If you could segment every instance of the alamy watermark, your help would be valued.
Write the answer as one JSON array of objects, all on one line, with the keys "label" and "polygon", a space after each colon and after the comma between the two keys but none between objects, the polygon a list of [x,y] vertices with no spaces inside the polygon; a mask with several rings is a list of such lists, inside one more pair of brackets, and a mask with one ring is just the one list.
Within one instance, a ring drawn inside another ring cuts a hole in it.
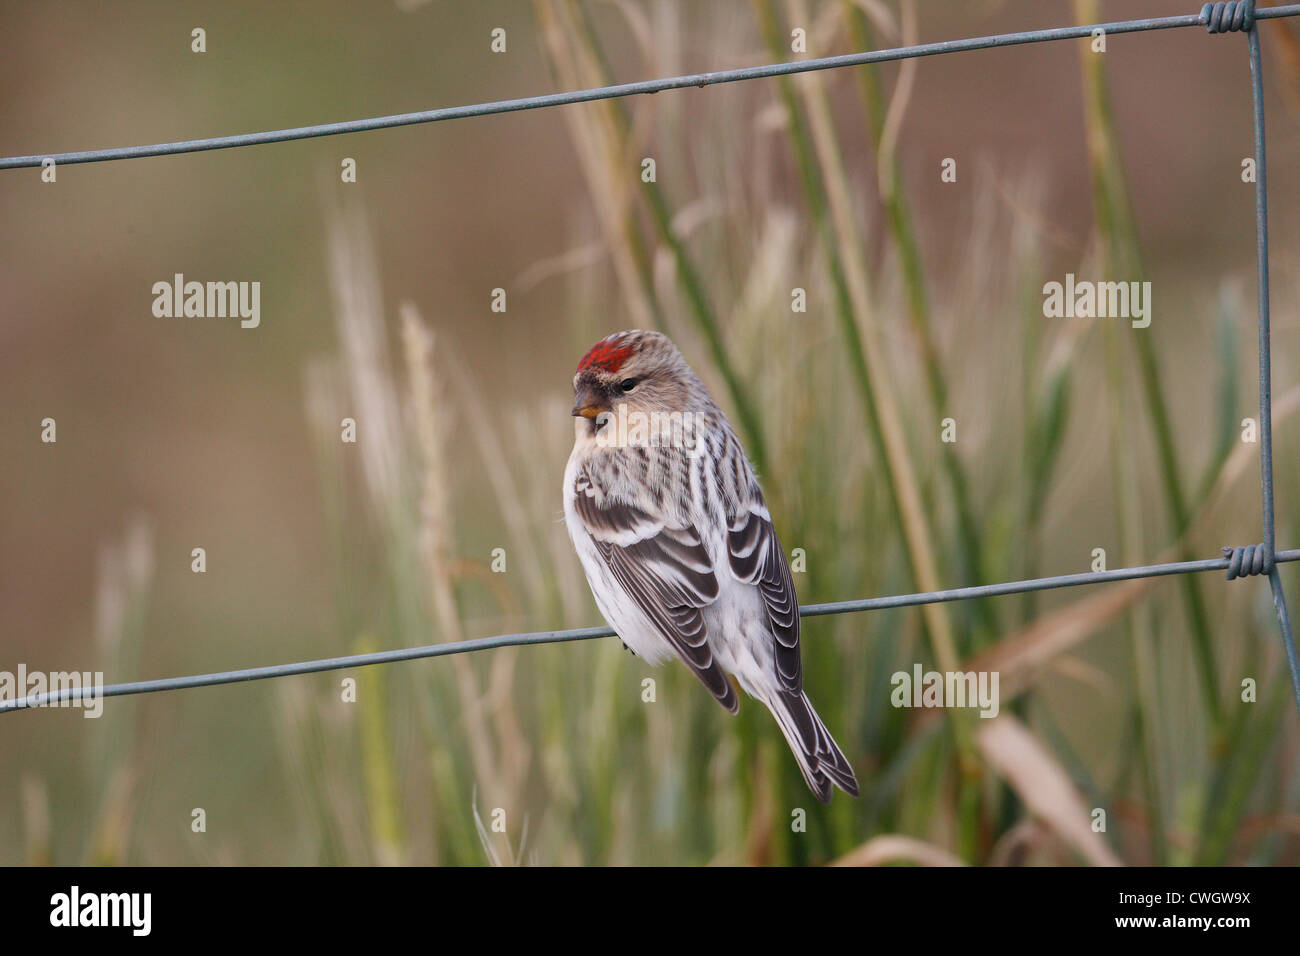
[{"label": "alamy watermark", "polygon": [[645,412],[628,409],[626,403],[617,405],[617,410],[601,412],[595,419],[598,427],[595,437],[596,444],[601,447],[613,447],[674,448],[683,450],[692,458],[705,451],[703,437],[709,425],[705,417],[691,412]]},{"label": "alamy watermark", "polygon": [[1000,675],[998,671],[953,672],[923,671],[922,664],[916,663],[911,672],[899,671],[891,676],[892,689],[890,700],[894,707],[909,708],[979,707],[981,718],[993,718],[999,714],[999,691]]},{"label": "alamy watermark", "polygon": [[93,927],[129,928],[136,937],[151,935],[151,921],[152,897],[150,892],[83,892],[78,885],[72,885],[67,893],[57,893],[51,896],[50,926],[58,928]]},{"label": "alamy watermark", "polygon": [[1067,273],[1064,283],[1053,281],[1043,285],[1043,315],[1048,318],[1129,318],[1133,328],[1147,328],[1151,321],[1151,282],[1095,282],[1087,280],[1077,281],[1073,273]]},{"label": "alamy watermark", "polygon": [[185,317],[208,318],[240,318],[241,328],[257,328],[260,323],[260,281],[211,281],[204,283],[196,281],[186,281],[182,273],[176,273],[171,282],[163,280],[153,284],[152,292],[155,297],[152,308],[153,316],[161,318]]},{"label": "alamy watermark", "polygon": [[99,718],[103,713],[104,672],[56,671],[52,672],[28,671],[26,664],[19,664],[16,672],[0,671],[0,703],[20,701],[33,696],[40,696],[45,698],[31,707],[78,707],[85,709],[84,718]]}]

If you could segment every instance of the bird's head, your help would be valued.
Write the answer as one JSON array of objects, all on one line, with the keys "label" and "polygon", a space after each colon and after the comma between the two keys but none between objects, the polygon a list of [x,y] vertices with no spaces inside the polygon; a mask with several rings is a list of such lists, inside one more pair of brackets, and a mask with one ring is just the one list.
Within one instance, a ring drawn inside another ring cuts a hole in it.
[{"label": "bird's head", "polygon": [[592,433],[600,429],[610,415],[631,414],[649,415],[688,411],[702,387],[674,344],[663,334],[652,331],[633,330],[616,333],[597,342],[581,359],[574,377],[575,401],[571,415],[583,418]]}]

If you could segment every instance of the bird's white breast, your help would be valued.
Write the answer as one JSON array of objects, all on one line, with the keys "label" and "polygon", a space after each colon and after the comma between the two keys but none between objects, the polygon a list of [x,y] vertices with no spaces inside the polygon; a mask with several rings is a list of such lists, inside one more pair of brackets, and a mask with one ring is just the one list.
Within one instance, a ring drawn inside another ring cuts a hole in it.
[{"label": "bird's white breast", "polygon": [[577,513],[575,506],[577,475],[585,456],[580,439],[569,459],[564,478],[564,510],[566,525],[598,608],[605,619],[615,630],[622,641],[638,655],[652,664],[658,664],[673,656],[673,650],[666,640],[660,636],[649,620],[613,576]]}]

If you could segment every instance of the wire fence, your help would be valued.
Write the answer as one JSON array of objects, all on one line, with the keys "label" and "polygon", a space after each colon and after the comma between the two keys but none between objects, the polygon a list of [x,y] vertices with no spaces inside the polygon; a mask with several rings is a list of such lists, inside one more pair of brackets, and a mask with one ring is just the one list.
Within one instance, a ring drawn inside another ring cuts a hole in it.
[{"label": "wire fence", "polygon": [[[1257,20],[1300,16],[1300,3],[1256,9],[1254,1],[1206,3],[1198,14],[1074,26],[947,41],[601,87],[591,89],[296,128],[159,144],[0,158],[0,169],[40,167],[171,155],[273,143],[558,106],[687,88],[914,58],[1051,41],[1199,26],[1211,33],[1245,32],[1251,80],[1255,158],[1261,487],[1264,541],[1258,545],[1225,547],[1221,558],[1175,562],[1038,578],[945,590],[801,606],[800,617],[808,617],[913,606],[1134,579],[1223,570],[1228,580],[1264,574],[1269,580],[1296,705],[1300,711],[1300,666],[1277,564],[1300,560],[1300,549],[1276,551],[1271,410],[1271,365],[1266,164],[1262,65]],[[498,635],[476,639],[221,672],[108,685],[101,688],[73,688],[0,702],[0,713],[70,703],[90,698],[121,696],[259,680],[450,655],[503,647],[568,642],[614,636],[612,627],[585,628]]]}]

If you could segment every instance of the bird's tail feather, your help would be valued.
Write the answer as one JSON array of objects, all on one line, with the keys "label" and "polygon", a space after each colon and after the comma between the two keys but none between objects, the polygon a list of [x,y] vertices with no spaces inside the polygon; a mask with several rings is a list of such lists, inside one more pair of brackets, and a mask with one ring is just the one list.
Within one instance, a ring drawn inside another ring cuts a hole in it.
[{"label": "bird's tail feather", "polygon": [[852,796],[859,796],[859,787],[852,767],[816,712],[805,694],[779,691],[768,695],[764,702],[772,713],[795,756],[808,786],[821,802],[829,803],[833,784]]}]

